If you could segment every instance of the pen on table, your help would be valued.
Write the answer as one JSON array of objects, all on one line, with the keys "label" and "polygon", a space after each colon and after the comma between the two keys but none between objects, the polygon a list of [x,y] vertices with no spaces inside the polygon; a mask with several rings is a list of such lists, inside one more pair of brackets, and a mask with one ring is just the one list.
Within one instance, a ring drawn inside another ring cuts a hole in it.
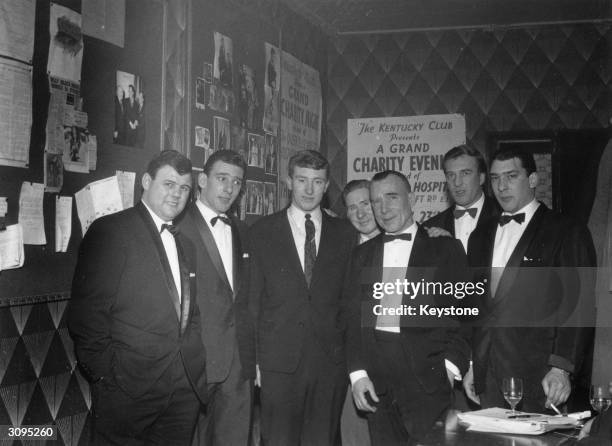
[{"label": "pen on table", "polygon": [[550,406],[558,415],[563,416],[563,415],[556,406],[552,403],[550,403]]},{"label": "pen on table", "polygon": [[520,418],[529,418],[533,416],[534,415],[528,414],[518,414],[516,415],[512,415],[508,416],[509,419]]}]

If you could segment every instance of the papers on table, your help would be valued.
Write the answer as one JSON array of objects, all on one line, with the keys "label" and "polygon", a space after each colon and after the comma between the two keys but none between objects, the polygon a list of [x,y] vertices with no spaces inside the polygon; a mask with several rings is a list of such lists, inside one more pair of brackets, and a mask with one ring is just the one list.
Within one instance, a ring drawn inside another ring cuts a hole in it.
[{"label": "papers on table", "polygon": [[513,417],[512,413],[509,409],[495,408],[490,408],[477,411],[469,412],[458,414],[459,421],[468,425],[467,430],[472,431],[498,433],[532,435],[539,435],[557,429],[564,429],[576,427],[578,423],[577,419],[567,416],[552,416],[540,414],[520,412],[516,412],[517,417]]}]

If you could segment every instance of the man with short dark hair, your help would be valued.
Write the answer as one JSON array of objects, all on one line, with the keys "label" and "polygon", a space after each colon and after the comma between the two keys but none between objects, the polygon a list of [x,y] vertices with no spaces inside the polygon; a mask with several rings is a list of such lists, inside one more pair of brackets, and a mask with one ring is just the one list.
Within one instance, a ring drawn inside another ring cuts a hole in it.
[{"label": "man with short dark hair", "polygon": [[347,308],[348,329],[347,334],[347,359],[354,400],[358,409],[369,412],[368,420],[373,445],[412,444],[420,441],[449,406],[451,401],[451,383],[468,370],[469,346],[459,332],[457,324],[443,319],[435,323],[419,314],[401,314],[400,310],[409,304],[417,308],[422,304],[437,307],[437,295],[409,296],[402,291],[387,292],[381,298],[374,295],[375,284],[393,284],[404,279],[413,283],[454,283],[465,275],[466,258],[458,241],[448,237],[430,238],[426,230],[418,226],[413,217],[414,196],[405,175],[395,171],[382,171],[373,176],[370,186],[370,197],[376,220],[384,232],[355,248],[345,293],[351,301]]},{"label": "man with short dark hair", "polygon": [[213,153],[204,165],[203,172],[198,175],[199,199],[188,207],[178,224],[181,231],[193,241],[197,251],[197,298],[202,320],[202,337],[207,353],[207,370],[209,386],[209,402],[205,414],[201,413],[194,445],[237,446],[248,444],[251,425],[253,382],[255,375],[255,340],[254,323],[248,311],[249,248],[246,225],[228,212],[240,194],[246,169],[245,161],[238,153],[228,150],[220,150]]},{"label": "man with short dark hair", "polygon": [[340,414],[346,390],[344,338],[345,328],[340,317],[344,273],[356,236],[347,221],[330,216],[321,210],[320,203],[329,184],[329,162],[316,151],[304,150],[291,157],[288,170],[288,187],[292,192],[291,205],[286,209],[261,219],[253,225],[249,233],[252,245],[252,303],[258,315],[258,363],[261,370],[261,426],[263,442],[266,446],[307,445],[332,445],[337,441]]},{"label": "man with short dark hair", "polygon": [[453,201],[451,206],[423,223],[425,227],[430,229],[439,228],[460,240],[465,250],[467,251],[468,239],[473,230],[484,222],[499,215],[498,206],[494,199],[487,197],[483,189],[486,178],[486,164],[483,156],[478,150],[468,145],[462,145],[451,148],[444,156],[443,166],[449,194]]},{"label": "man with short dark hair", "polygon": [[94,435],[96,444],[138,445],[189,444],[199,408],[206,395],[205,354],[201,338],[200,316],[195,299],[195,252],[191,242],[176,230],[173,220],[184,208],[191,190],[191,162],[177,151],[165,150],[152,160],[142,178],[142,200],[132,208],[97,219],[90,227],[81,243],[68,310],[68,327],[74,342],[79,366],[91,384]]},{"label": "man with short dark hair", "polygon": [[509,147],[496,152],[491,163],[490,178],[493,191],[503,211],[498,220],[492,220],[474,230],[469,240],[468,255],[470,266],[483,269],[475,280],[486,280],[488,284],[488,314],[479,322],[472,339],[473,367],[464,378],[464,387],[468,396],[485,407],[503,407],[502,379],[512,377],[523,378],[523,396],[518,408],[532,412],[542,412],[546,406],[564,404],[571,392],[570,375],[579,368],[586,348],[582,329],[563,325],[579,304],[584,311],[584,298],[588,296],[588,283],[580,283],[578,267],[595,266],[595,254],[590,234],[587,228],[549,209],[534,198],[538,178],[535,162],[531,154],[517,147]]}]

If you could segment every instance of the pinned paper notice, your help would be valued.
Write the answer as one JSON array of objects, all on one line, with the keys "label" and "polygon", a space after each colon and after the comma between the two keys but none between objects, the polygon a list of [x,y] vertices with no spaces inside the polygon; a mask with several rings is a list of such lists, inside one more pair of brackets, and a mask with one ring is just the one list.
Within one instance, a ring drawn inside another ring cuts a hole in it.
[{"label": "pinned paper notice", "polygon": [[116,176],[112,176],[89,184],[75,194],[78,215],[81,224],[83,236],[93,221],[102,216],[120,211],[123,207],[118,181]]},{"label": "pinned paper notice", "polygon": [[72,212],[72,197],[58,196],[56,199],[56,209],[55,232],[55,252],[66,252],[71,234]]},{"label": "pinned paper notice", "polygon": [[44,185],[39,183],[35,183],[23,182],[22,185],[19,200],[19,213],[18,220],[23,230],[23,238],[24,244],[43,245],[47,243],[44,228],[43,207]]},{"label": "pinned paper notice", "polygon": [[133,207],[134,201],[134,192],[135,176],[135,172],[120,171],[117,169],[116,174],[117,178],[121,195],[123,205],[123,209],[127,209]]},{"label": "pinned paper notice", "polygon": [[15,224],[13,225],[7,226],[6,230],[0,232],[0,270],[12,269],[22,267],[24,262],[24,244],[22,228],[20,224]]}]

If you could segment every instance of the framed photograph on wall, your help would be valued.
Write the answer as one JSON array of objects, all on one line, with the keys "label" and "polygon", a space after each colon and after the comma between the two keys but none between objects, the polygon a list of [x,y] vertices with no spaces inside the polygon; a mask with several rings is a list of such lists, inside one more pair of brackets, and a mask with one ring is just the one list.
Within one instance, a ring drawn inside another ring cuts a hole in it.
[{"label": "framed photograph on wall", "polygon": [[144,147],[146,134],[145,125],[145,100],[144,83],[141,76],[117,70],[116,75],[115,116],[115,124],[113,134],[113,143],[134,147]]}]

